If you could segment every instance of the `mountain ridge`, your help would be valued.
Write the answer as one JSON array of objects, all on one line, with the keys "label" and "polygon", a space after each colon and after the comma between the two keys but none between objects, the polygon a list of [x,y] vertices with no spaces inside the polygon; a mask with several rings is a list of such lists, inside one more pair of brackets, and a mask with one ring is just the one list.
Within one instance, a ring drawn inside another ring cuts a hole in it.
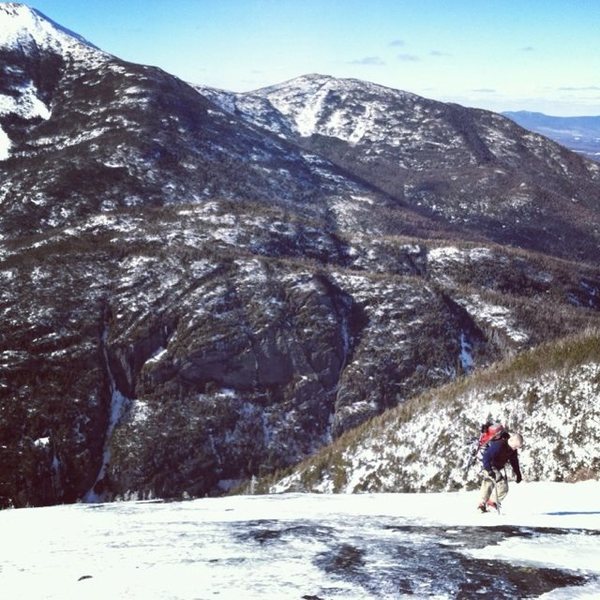
[{"label": "mountain ridge", "polygon": [[[356,80],[339,80],[325,76],[308,76],[311,86],[304,88],[305,76],[256,92],[232,93],[196,87],[226,110],[259,127],[321,155],[392,196],[397,202],[425,216],[454,225],[466,236],[476,231],[478,235],[502,243],[508,222],[513,243],[545,252],[562,252],[564,258],[572,251],[555,240],[564,237],[563,229],[582,218],[582,210],[591,209],[590,220],[596,219],[600,167],[596,164],[575,156],[560,146],[513,125],[512,121],[495,113],[447,104]],[[580,231],[580,240],[587,239],[594,254],[596,233]],[[387,105],[371,93],[384,88]],[[529,223],[537,221],[533,237]],[[353,92],[351,96],[346,89],[349,84]],[[563,221],[566,214],[569,225]]]}]

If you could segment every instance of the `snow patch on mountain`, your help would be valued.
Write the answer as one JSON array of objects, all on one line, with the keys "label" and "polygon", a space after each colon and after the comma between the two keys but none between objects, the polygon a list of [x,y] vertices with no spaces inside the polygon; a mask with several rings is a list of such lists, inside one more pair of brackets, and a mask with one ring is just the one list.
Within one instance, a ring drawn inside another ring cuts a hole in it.
[{"label": "snow patch on mountain", "polygon": [[50,118],[51,112],[44,102],[38,97],[38,91],[33,83],[30,81],[18,88],[11,89],[11,95],[4,94],[0,94],[0,116],[11,114],[15,115],[27,120],[31,119],[40,118],[46,120]]},{"label": "snow patch on mountain", "polygon": [[[50,118],[51,112],[49,108],[39,96],[39,92],[32,81],[29,80],[19,86],[15,86],[9,87],[6,91],[10,93],[0,93],[0,118],[11,116],[15,116],[26,121],[30,120],[39,119],[46,120]],[[8,158],[13,144],[7,132],[0,127],[0,160],[4,160]],[[9,67],[5,67],[6,72]]]},{"label": "snow patch on mountain", "polygon": [[[319,118],[319,114],[321,111],[328,91],[321,89],[313,99],[311,103],[300,107],[300,110],[295,112],[295,119],[296,127],[301,136],[310,136],[316,128]],[[281,110],[281,105],[275,102],[275,106]]]},{"label": "snow patch on mountain", "polygon": [[460,249],[455,246],[444,246],[440,247],[436,247],[429,250],[428,257],[431,262],[439,262],[443,264],[450,261],[454,261],[463,262],[467,260],[480,260],[494,257],[493,256],[493,252],[488,248],[483,247],[468,249]]},{"label": "snow patch on mountain", "polygon": [[12,146],[12,142],[9,137],[0,125],[0,161],[5,160],[10,156],[10,150]]},{"label": "snow patch on mountain", "polygon": [[472,316],[476,322],[504,333],[509,339],[518,344],[526,344],[529,339],[528,333],[518,329],[514,323],[510,309],[506,307],[492,304],[483,300],[478,294],[472,294],[471,296],[457,300]]}]

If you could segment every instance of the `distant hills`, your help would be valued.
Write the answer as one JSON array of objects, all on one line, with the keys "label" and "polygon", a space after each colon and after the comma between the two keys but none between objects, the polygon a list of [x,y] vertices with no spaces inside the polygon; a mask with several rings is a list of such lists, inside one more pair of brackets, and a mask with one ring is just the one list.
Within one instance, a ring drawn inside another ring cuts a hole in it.
[{"label": "distant hills", "polygon": [[525,128],[544,135],[569,148],[592,159],[600,161],[600,116],[588,116],[566,117],[549,116],[539,112],[517,111],[515,112],[504,112],[503,114]]}]

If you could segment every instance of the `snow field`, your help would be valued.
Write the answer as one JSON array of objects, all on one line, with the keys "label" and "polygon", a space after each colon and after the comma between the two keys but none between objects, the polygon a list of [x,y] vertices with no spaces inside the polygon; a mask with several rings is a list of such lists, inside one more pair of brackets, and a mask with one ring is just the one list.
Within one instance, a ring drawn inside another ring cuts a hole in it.
[{"label": "snow field", "polygon": [[[336,588],[336,597],[353,598],[404,597],[385,593],[365,596],[365,591],[354,579],[332,580],[326,571],[319,568],[314,559],[327,549],[329,530],[350,543],[367,539],[376,542],[366,566],[383,572],[394,567],[384,551],[386,543],[401,543],[405,534],[388,525],[457,528],[510,526],[531,529],[536,535],[508,536],[500,543],[473,549],[457,544],[461,552],[476,558],[575,571],[591,578],[586,586],[557,589],[540,597],[553,600],[565,598],[598,598],[600,593],[600,481],[573,483],[525,483],[512,487],[501,514],[476,512],[477,492],[421,494],[373,494],[351,495],[288,494],[268,496],[237,496],[171,503],[137,502],[7,510],[0,512],[0,528],[3,533],[0,545],[0,587],[9,599],[127,598],[132,599],[167,598],[298,598],[314,589]],[[263,523],[281,527],[282,537],[273,543],[252,536]],[[412,536],[410,544],[417,544],[428,535]],[[300,536],[289,533],[306,527],[308,533]],[[546,533],[538,528],[554,528]]]}]

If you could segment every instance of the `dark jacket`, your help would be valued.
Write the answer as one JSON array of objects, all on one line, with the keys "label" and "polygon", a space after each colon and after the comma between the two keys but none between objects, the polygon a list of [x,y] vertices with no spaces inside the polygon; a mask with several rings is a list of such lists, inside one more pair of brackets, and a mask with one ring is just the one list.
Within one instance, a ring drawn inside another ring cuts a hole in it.
[{"label": "dark jacket", "polygon": [[500,470],[509,462],[517,479],[520,480],[521,476],[517,451],[511,448],[508,444],[506,439],[501,439],[490,442],[483,454],[482,459],[484,469],[491,474],[493,469]]}]

